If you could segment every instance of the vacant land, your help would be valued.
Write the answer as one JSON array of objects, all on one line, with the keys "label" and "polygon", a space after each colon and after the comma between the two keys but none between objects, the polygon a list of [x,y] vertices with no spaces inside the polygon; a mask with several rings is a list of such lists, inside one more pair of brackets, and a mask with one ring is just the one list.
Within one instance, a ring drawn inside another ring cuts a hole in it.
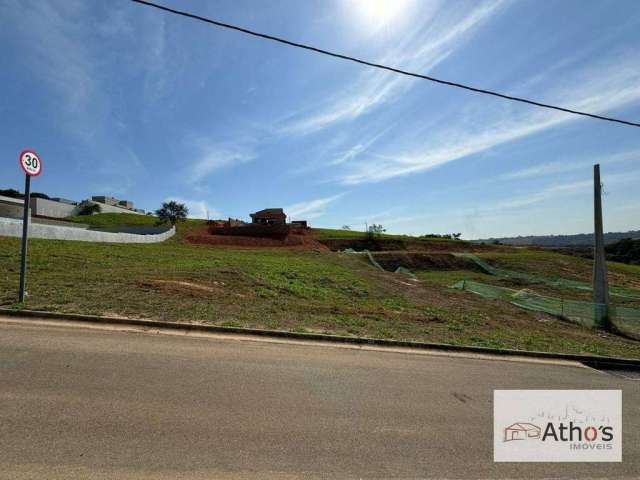
[{"label": "vacant land", "polygon": [[[361,256],[327,251],[280,248],[239,248],[189,244],[183,240],[188,232],[204,222],[192,221],[181,225],[175,238],[160,244],[110,244],[41,240],[30,240],[26,308],[65,312],[84,313],[279,329],[522,349],[606,354],[640,358],[640,343],[573,325],[549,316],[522,310],[505,302],[484,299],[470,293],[447,288],[457,277],[456,270],[418,271],[419,282],[405,275],[375,270]],[[15,304],[19,269],[19,238],[0,238],[0,303],[6,307],[21,308]],[[628,272],[611,268],[632,283],[640,278],[640,269]],[[571,262],[579,262],[575,272],[588,270],[587,260],[568,257]],[[486,278],[480,271],[462,269],[466,278]],[[448,241],[461,250],[473,248],[465,242]],[[440,251],[443,241],[433,241],[435,251]],[[430,241],[420,240],[427,251]]]}]

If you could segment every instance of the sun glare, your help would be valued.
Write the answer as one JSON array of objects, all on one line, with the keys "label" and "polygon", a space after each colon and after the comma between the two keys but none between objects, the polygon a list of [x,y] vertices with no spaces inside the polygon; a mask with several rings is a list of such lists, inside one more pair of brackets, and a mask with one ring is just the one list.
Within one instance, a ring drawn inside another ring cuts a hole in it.
[{"label": "sun glare", "polygon": [[399,19],[407,10],[410,0],[352,0],[352,6],[353,12],[360,20],[364,24],[370,28],[376,29],[389,24],[394,21]]}]

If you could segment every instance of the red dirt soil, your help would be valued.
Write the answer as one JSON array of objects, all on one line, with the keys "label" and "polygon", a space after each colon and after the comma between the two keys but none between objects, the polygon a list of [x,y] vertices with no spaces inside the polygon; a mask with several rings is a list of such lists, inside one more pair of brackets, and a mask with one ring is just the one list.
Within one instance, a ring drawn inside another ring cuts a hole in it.
[{"label": "red dirt soil", "polygon": [[236,247],[259,248],[263,247],[270,248],[290,248],[306,250],[325,251],[330,250],[310,235],[294,233],[290,233],[284,240],[243,236],[217,235],[210,234],[206,226],[205,227],[194,229],[185,236],[185,241],[191,244],[195,244],[217,246],[231,246]]}]

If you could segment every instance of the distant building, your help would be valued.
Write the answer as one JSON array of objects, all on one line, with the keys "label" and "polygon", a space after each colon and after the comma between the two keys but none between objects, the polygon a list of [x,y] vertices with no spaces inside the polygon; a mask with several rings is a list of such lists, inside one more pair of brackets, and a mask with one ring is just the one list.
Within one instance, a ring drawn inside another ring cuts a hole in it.
[{"label": "distant building", "polygon": [[70,205],[78,205],[78,202],[71,200],[59,197],[55,197],[50,199],[53,201],[55,201],[60,203],[64,203]]},{"label": "distant building", "polygon": [[286,215],[282,208],[269,208],[250,214],[250,216],[252,219],[252,223],[256,224],[271,225],[286,225]]},{"label": "distant building", "polygon": [[107,196],[91,196],[93,197],[91,199],[95,202],[102,203],[108,205],[116,206],[118,205],[118,201],[116,198]]},{"label": "distant building", "polygon": [[[32,217],[37,217],[53,219],[58,219],[78,214],[80,210],[79,202],[59,197],[49,199],[40,196],[30,198],[30,213]],[[104,196],[93,196],[90,202],[99,204],[101,208],[101,213],[120,213],[141,214],[145,213],[143,209],[134,209],[131,201],[122,201],[124,204],[112,197]],[[5,196],[0,196],[0,217],[17,218],[22,218],[23,214],[23,199],[19,199]]]},{"label": "distant building", "polygon": [[112,206],[132,211],[138,213],[145,213],[142,209],[134,209],[134,203],[128,200],[120,200],[116,198],[108,196],[92,196],[91,199],[94,202],[99,203],[105,205]]}]

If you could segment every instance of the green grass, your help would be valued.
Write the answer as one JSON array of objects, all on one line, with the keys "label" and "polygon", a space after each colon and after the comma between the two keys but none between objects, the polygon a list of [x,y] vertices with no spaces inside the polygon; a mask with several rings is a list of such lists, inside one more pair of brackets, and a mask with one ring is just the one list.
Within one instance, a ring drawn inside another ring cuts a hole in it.
[{"label": "green grass", "polygon": [[312,231],[319,239],[335,238],[352,239],[364,239],[366,235],[364,231],[357,231],[336,229],[318,228],[313,228]]},{"label": "green grass", "polygon": [[448,287],[462,280],[469,280],[486,283],[492,283],[496,281],[496,277],[488,274],[469,270],[431,270],[429,271],[419,271],[415,272],[416,276],[421,280],[443,286]]},{"label": "green grass", "polygon": [[[140,215],[124,213],[101,213],[93,215],[70,216],[63,219],[66,221],[88,225],[93,229],[107,230],[116,230],[120,227],[137,226],[148,226],[156,225],[158,221],[158,217],[149,215]],[[176,227],[177,235],[168,242],[171,243],[181,240],[188,231],[195,226],[205,225],[206,220],[196,219],[187,219],[177,223]]]},{"label": "green grass", "polygon": [[[351,239],[355,240],[366,239],[366,234],[362,231],[320,228],[315,228],[311,230],[319,240],[328,239],[342,239],[347,240]],[[375,234],[376,238],[393,240],[418,241],[416,242],[426,241],[430,242],[431,241],[454,242],[462,244],[464,241],[438,237],[418,237],[406,235],[381,233],[383,234]]]},{"label": "green grass", "polygon": [[634,277],[640,281],[640,265],[635,265],[627,264],[616,262],[607,262],[609,270],[613,272],[620,273]]},{"label": "green grass", "polygon": [[[539,250],[520,249],[510,252],[498,252],[482,253],[477,255],[499,268],[535,274],[551,278],[559,277],[587,282],[591,281],[593,264],[591,260],[576,256],[567,255],[551,251]],[[619,286],[640,288],[640,266],[623,264],[615,262],[607,262],[609,273],[610,284]]]},{"label": "green grass", "polygon": [[[161,318],[168,320],[208,321],[218,323],[231,321],[245,325],[257,325],[274,328],[279,326],[296,327],[299,320],[317,318],[320,325],[326,325],[330,318],[351,315],[355,312],[374,312],[381,315],[390,313],[385,305],[392,297],[376,293],[369,279],[350,267],[350,262],[360,268],[369,268],[334,255],[288,250],[235,250],[186,245],[178,242],[147,245],[98,244],[41,240],[32,240],[30,244],[29,287],[28,308]],[[0,238],[1,251],[0,262],[3,269],[1,303],[13,304],[18,278],[18,239]]]},{"label": "green grass", "polygon": [[[547,316],[524,311],[504,302],[494,301],[447,288],[449,280],[461,279],[463,272],[420,272],[423,282],[414,285],[401,275],[377,271],[355,256],[335,253],[284,249],[213,248],[182,243],[181,239],[188,230],[204,223],[196,220],[179,224],[177,237],[160,244],[103,244],[32,239],[29,245],[28,296],[24,308],[62,312],[97,314],[251,327],[486,346],[568,352],[587,352],[640,358],[640,343],[575,326]],[[19,266],[19,239],[0,237],[0,305],[16,308]]]}]

